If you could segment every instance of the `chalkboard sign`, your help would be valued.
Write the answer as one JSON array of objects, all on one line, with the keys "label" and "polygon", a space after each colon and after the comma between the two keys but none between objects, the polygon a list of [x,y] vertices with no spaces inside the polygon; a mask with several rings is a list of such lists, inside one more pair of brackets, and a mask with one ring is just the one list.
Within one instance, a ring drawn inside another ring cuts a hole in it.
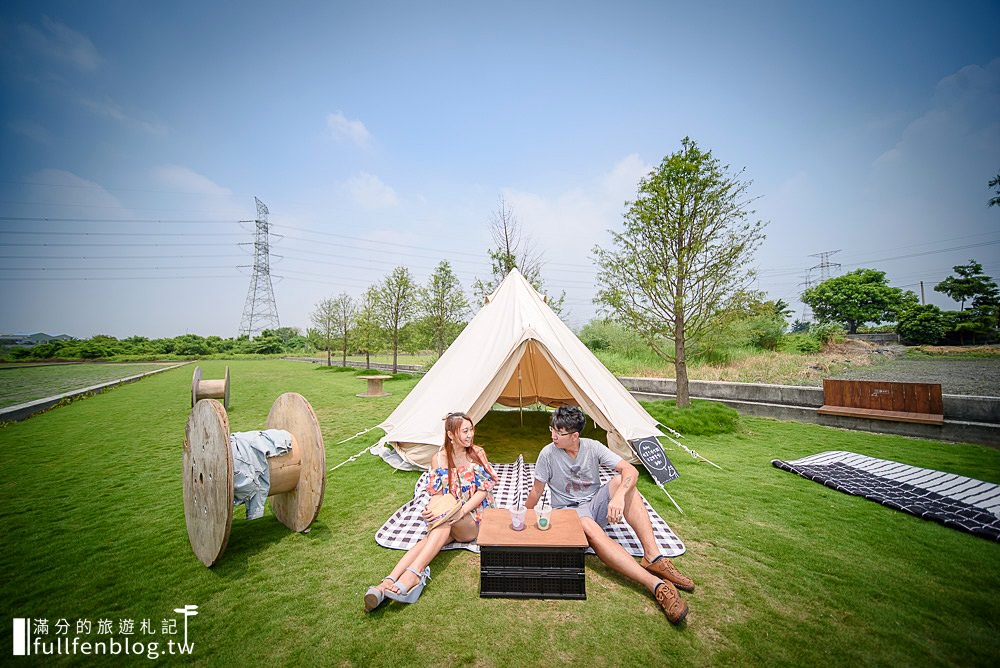
[{"label": "chalkboard sign", "polygon": [[679,474],[670,461],[656,437],[650,436],[629,441],[630,446],[645,467],[657,482],[662,485],[679,477]]}]

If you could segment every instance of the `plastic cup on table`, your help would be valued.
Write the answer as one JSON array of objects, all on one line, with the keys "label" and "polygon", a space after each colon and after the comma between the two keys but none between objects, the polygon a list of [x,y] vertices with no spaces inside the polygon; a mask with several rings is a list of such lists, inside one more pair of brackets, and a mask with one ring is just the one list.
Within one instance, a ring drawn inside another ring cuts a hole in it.
[{"label": "plastic cup on table", "polygon": [[549,529],[551,525],[551,507],[547,506],[541,506],[536,512],[536,522],[538,529],[545,531]]},{"label": "plastic cup on table", "polygon": [[511,527],[516,531],[522,531],[525,527],[526,507],[515,507],[510,509],[511,515]]}]

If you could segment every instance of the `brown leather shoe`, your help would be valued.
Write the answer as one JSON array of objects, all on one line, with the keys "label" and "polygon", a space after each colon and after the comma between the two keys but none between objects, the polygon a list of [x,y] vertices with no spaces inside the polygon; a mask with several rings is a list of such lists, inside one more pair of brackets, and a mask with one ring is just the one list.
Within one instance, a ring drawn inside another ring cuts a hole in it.
[{"label": "brown leather shoe", "polygon": [[648,571],[661,578],[670,581],[679,589],[690,592],[694,591],[694,583],[691,579],[680,572],[669,558],[665,557],[658,560],[654,563],[649,562],[644,556],[639,564]]},{"label": "brown leather shoe", "polygon": [[683,621],[688,612],[688,605],[681,597],[674,586],[669,581],[662,581],[655,589],[654,596],[666,614],[670,622],[675,625]]}]

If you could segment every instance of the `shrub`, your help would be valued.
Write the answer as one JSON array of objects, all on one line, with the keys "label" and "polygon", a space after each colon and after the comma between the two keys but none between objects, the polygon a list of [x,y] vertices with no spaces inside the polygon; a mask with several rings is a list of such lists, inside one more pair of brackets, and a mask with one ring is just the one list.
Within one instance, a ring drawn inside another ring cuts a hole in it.
[{"label": "shrub", "polygon": [[821,345],[843,341],[846,334],[846,332],[842,325],[838,323],[827,322],[811,326],[809,332]]},{"label": "shrub", "polygon": [[819,340],[807,332],[800,332],[787,335],[783,338],[780,347],[781,350],[789,352],[795,352],[807,354],[818,353],[822,350],[822,346]]},{"label": "shrub", "polygon": [[703,400],[692,400],[691,405],[684,409],[677,408],[675,400],[658,400],[660,401],[641,402],[642,406],[660,423],[684,435],[712,435],[736,432],[741,416],[736,410],[721,403]]},{"label": "shrub", "polygon": [[585,345],[592,350],[613,350],[618,353],[626,355],[637,354],[644,354],[650,350],[646,342],[638,335],[612,320],[608,319],[593,320],[582,328],[578,336]]},{"label": "shrub", "polygon": [[749,340],[750,344],[760,349],[773,351],[778,348],[784,335],[786,325],[784,321],[773,317],[759,317],[751,319],[748,323],[750,335]]},{"label": "shrub", "polygon": [[896,331],[906,342],[916,344],[936,344],[944,338],[949,328],[949,320],[937,306],[931,305],[919,305],[911,308],[902,314],[896,327]]}]

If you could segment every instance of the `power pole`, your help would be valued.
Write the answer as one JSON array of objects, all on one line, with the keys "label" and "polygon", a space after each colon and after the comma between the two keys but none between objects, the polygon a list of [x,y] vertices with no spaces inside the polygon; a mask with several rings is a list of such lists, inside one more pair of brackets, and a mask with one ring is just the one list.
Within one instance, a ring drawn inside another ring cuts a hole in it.
[{"label": "power pole", "polygon": [[251,337],[266,329],[275,329],[280,327],[269,267],[269,224],[268,219],[269,211],[266,205],[255,197],[255,201],[257,209],[256,228],[253,271],[241,321],[239,334]]}]

